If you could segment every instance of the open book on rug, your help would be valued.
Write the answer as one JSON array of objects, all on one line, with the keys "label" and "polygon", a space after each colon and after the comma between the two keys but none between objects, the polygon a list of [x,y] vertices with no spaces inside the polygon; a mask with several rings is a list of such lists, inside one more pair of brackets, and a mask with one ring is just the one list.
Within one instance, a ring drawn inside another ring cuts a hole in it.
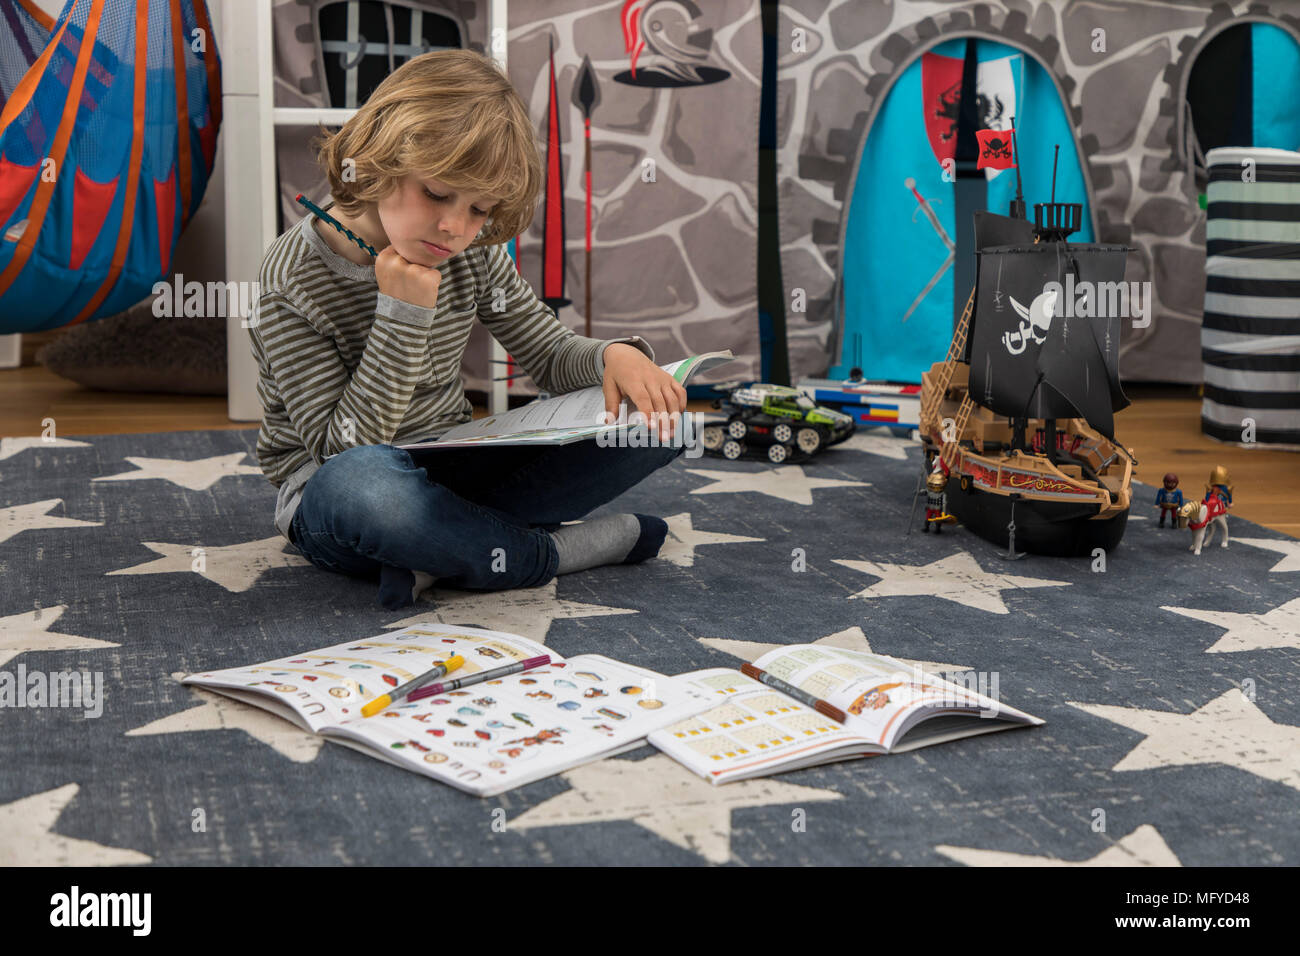
[{"label": "open book on rug", "polygon": [[[326,738],[477,795],[489,796],[641,745],[648,734],[711,707],[713,702],[676,679],[593,654],[565,659],[540,644],[517,635],[469,627],[423,625],[248,666],[194,674],[181,680],[265,709]],[[459,653],[465,663],[448,678],[462,679],[528,658],[550,655],[551,664],[414,701],[399,699],[372,717],[361,717],[361,706]]]},{"label": "open book on rug", "polygon": [[[713,668],[678,675],[677,679],[712,697],[716,704],[708,711],[648,735],[651,744],[714,784],[778,773],[851,758],[901,752],[965,737],[1019,726],[1040,725],[1045,722],[964,686],[944,680],[887,657],[844,649],[804,644],[774,649],[743,669],[760,672],[767,683],[736,670]],[[779,689],[783,682],[794,694]]]}]

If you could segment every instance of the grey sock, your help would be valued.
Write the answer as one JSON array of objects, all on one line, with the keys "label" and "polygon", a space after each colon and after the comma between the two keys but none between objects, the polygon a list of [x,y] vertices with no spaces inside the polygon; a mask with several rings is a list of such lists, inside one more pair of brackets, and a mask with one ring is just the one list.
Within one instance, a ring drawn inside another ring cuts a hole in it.
[{"label": "grey sock", "polygon": [[559,560],[556,574],[563,574],[583,570],[601,565],[619,563],[637,563],[657,553],[666,533],[666,524],[659,519],[633,514],[617,514],[600,517],[576,524],[563,526],[550,534],[556,546]]}]

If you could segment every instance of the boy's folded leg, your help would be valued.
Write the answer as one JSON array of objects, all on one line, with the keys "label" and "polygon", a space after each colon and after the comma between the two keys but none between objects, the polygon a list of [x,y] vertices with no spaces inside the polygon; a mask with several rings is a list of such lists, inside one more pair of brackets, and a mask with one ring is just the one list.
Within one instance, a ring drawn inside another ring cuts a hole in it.
[{"label": "boy's folded leg", "polygon": [[612,501],[656,471],[672,462],[685,451],[685,447],[607,448],[598,446],[593,438],[567,445],[549,446],[543,452],[494,483],[485,483],[467,495],[476,502],[509,513],[546,530],[561,522],[577,519]]},{"label": "boy's folded leg", "polygon": [[328,459],[308,481],[295,519],[299,549],[333,555],[327,568],[353,572],[337,558],[344,555],[381,577],[380,602],[408,604],[418,592],[416,571],[449,587],[489,590],[538,586],[555,576],[555,548],[550,536],[517,518],[464,499],[428,478],[406,452],[387,446],[361,446]]},{"label": "boy's folded leg", "polygon": [[571,525],[566,525],[551,533],[559,558],[556,573],[563,574],[609,564],[632,564],[639,563],[657,555],[666,537],[668,525],[661,518],[638,514],[616,514],[597,518]]},{"label": "boy's folded leg", "polygon": [[435,579],[428,573],[385,565],[381,568],[379,585],[378,604],[389,610],[397,610],[413,605],[422,593],[433,585]]},{"label": "boy's folded leg", "polygon": [[[551,536],[555,542],[559,560],[556,573],[563,574],[612,563],[636,564],[657,556],[667,535],[667,523],[657,517],[633,513],[613,515],[565,526],[555,526]],[[427,573],[384,565],[380,573],[378,603],[388,610],[398,610],[415,604],[423,592],[433,586],[435,579]]]}]

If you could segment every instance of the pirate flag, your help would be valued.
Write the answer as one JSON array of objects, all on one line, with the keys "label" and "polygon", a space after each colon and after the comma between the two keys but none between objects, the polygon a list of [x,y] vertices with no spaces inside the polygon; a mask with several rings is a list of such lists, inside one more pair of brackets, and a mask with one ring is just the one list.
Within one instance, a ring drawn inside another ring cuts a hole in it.
[{"label": "pirate flag", "polygon": [[1013,138],[1014,128],[1005,130],[987,129],[975,131],[979,148],[977,169],[988,167],[999,169],[1013,168],[1017,165],[1013,153]]}]

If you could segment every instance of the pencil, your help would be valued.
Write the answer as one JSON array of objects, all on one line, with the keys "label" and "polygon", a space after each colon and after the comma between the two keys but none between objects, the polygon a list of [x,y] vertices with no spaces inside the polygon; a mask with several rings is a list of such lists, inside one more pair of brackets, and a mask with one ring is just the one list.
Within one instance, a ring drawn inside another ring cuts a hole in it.
[{"label": "pencil", "polygon": [[461,655],[455,655],[413,679],[408,681],[364,705],[361,711],[362,717],[368,717],[385,708],[395,701],[403,698],[430,680],[438,678],[458,668],[465,662]]},{"label": "pencil", "polygon": [[771,687],[813,708],[822,714],[840,723],[845,723],[848,717],[844,712],[830,703],[773,676],[749,663],[744,663],[740,668],[742,673]]},{"label": "pencil", "polygon": [[318,218],[326,222],[355,242],[363,251],[372,256],[378,256],[374,247],[343,226],[340,222],[299,193],[296,197],[296,201],[303,205]]},{"label": "pencil", "polygon": [[550,655],[543,655],[444,683],[440,683],[420,688],[409,695],[408,700],[413,701],[455,690],[467,686],[551,664]]}]

